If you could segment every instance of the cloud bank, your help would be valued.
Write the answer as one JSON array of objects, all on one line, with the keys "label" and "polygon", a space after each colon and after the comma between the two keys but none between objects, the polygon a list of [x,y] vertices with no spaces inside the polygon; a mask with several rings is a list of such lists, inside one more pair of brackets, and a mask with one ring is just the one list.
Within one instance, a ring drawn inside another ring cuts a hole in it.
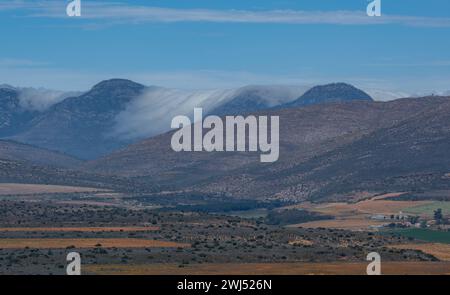
[{"label": "cloud bank", "polygon": [[79,92],[66,92],[41,88],[20,88],[18,97],[21,105],[24,109],[41,112],[47,109],[53,105],[71,96],[81,95]]},{"label": "cloud bank", "polygon": [[126,109],[116,117],[116,125],[114,131],[111,135],[126,139],[142,138],[158,134],[162,132],[170,130],[170,126],[172,118],[178,115],[185,115],[192,118],[192,114],[194,107],[203,107],[205,112],[209,111],[216,105],[231,98],[236,90],[209,90],[203,91],[201,90],[195,91],[161,88],[151,88],[142,95],[131,102]]},{"label": "cloud bank", "polygon": [[287,102],[297,98],[307,90],[310,86],[248,86],[236,89],[196,90],[186,90],[151,87],[142,95],[131,102],[126,109],[116,117],[116,124],[113,132],[108,135],[125,139],[146,138],[170,130],[171,121],[175,116],[182,115],[189,116],[193,121],[193,109],[196,107],[202,107],[205,115],[239,95],[249,91],[256,93],[261,100],[272,106]]},{"label": "cloud bank", "polygon": [[65,99],[72,96],[77,96],[81,94],[81,92],[67,92],[43,88],[21,87],[23,88],[16,87],[6,84],[1,84],[0,88],[5,89],[10,89],[16,91],[18,94],[19,104],[23,109],[31,111],[37,111],[42,112],[49,108],[53,105],[64,100]]},{"label": "cloud bank", "polygon": [[[117,2],[104,2],[82,1],[82,19],[89,20],[110,20],[109,25],[121,24],[157,23],[194,22],[237,23],[310,24],[349,25],[371,25],[394,24],[410,26],[431,27],[450,27],[450,18],[440,17],[429,17],[385,14],[380,17],[368,17],[362,7],[362,11],[350,11],[346,10],[326,11],[280,10],[235,10],[199,9],[184,9],[129,5]],[[28,17],[67,18],[65,10],[66,2],[60,1],[15,1],[9,3],[0,3],[0,10],[23,10]]]}]

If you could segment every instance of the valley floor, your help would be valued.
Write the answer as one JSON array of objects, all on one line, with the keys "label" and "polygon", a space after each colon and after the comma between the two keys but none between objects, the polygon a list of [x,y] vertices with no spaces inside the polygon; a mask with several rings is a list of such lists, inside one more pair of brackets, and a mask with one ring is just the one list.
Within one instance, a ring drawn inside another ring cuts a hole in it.
[{"label": "valley floor", "polygon": [[[28,186],[7,184],[8,194],[0,195],[0,274],[66,274],[67,254],[75,251],[81,255],[82,274],[281,274],[285,275],[304,274],[365,274],[368,263],[365,259],[369,252],[378,252],[382,258],[382,274],[450,274],[450,246],[448,242],[449,232],[441,229],[397,228],[382,230],[368,227],[373,224],[396,223],[402,225],[408,221],[390,217],[412,206],[419,211],[424,220],[430,220],[430,210],[447,203],[430,201],[398,201],[385,199],[396,195],[384,195],[349,204],[340,203],[281,205],[277,203],[267,203],[267,208],[253,202],[222,200],[193,195],[151,196],[89,190],[69,187],[37,186],[39,193],[27,193]],[[335,219],[320,220],[321,226],[304,226],[312,224],[295,222],[295,218],[316,218],[308,212],[330,215]],[[283,216],[284,210],[296,210],[298,214]],[[227,212],[215,211],[218,207],[224,209],[224,205],[232,205]],[[381,221],[371,218],[381,214],[386,218]],[[181,202],[188,202],[192,205],[177,206]],[[247,209],[236,212],[234,207]],[[259,205],[252,209],[250,205]]]},{"label": "valley floor", "polygon": [[[87,265],[84,269],[85,274],[106,275],[366,275],[367,262],[354,263],[336,262],[334,263],[251,263],[245,264],[241,263],[235,264],[206,264],[190,265],[182,267],[175,264],[155,264],[133,265]],[[450,275],[450,262],[385,262],[381,264],[382,274],[389,275]]]}]

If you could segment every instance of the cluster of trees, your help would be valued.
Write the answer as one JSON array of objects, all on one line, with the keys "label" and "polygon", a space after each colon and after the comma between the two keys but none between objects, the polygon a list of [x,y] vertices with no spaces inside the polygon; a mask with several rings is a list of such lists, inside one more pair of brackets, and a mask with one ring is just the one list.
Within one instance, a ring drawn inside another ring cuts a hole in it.
[{"label": "cluster of trees", "polygon": [[435,220],[437,225],[444,224],[449,224],[449,220],[446,218],[444,216],[441,208],[438,208],[438,209],[434,211],[434,220]]}]

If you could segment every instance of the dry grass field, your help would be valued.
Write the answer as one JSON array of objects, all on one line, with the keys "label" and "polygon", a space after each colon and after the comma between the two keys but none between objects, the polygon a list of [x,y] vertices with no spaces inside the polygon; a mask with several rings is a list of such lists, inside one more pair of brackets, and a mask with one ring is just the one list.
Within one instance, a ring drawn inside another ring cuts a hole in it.
[{"label": "dry grass field", "polygon": [[94,248],[98,247],[105,248],[135,248],[166,247],[170,248],[179,247],[189,247],[189,244],[185,244],[167,241],[151,240],[127,238],[101,238],[97,239],[93,238],[67,238],[55,239],[51,238],[45,239],[33,239],[0,239],[0,248],[5,249],[23,249],[27,247],[29,248],[42,249],[63,249],[68,247],[83,248]]},{"label": "dry grass field", "polygon": [[420,250],[425,253],[430,254],[442,261],[446,261],[450,262],[450,244],[434,243],[426,243],[422,244],[406,244],[390,246],[390,247],[398,249],[409,249]]},{"label": "dry grass field", "polygon": [[55,193],[71,193],[84,192],[107,191],[102,189],[83,187],[62,186],[56,185],[47,185],[29,184],[7,183],[0,183],[0,195],[27,195],[32,194]]},{"label": "dry grass field", "polygon": [[128,232],[151,231],[155,231],[161,229],[155,226],[149,226],[147,227],[12,227],[10,228],[6,227],[0,228],[0,232]]},{"label": "dry grass field", "polygon": [[[359,263],[248,263],[206,264],[188,265],[183,267],[173,264],[155,264],[133,265],[85,265],[83,270],[86,274],[119,275],[314,275],[362,275],[366,274],[367,263],[363,262]],[[381,268],[382,274],[393,275],[416,275],[420,274],[431,275],[443,274],[450,275],[450,262],[382,262]]]}]

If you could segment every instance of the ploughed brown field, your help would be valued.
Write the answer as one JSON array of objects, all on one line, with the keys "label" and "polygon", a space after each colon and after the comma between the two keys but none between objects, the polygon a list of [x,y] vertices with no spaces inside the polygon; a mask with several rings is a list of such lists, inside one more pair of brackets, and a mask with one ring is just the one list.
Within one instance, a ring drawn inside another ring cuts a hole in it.
[{"label": "ploughed brown field", "polygon": [[94,248],[98,247],[105,248],[136,248],[159,247],[167,247],[171,248],[176,247],[189,247],[189,244],[179,243],[167,241],[152,240],[128,238],[109,238],[105,239],[87,238],[69,238],[55,239],[51,238],[39,239],[31,239],[0,239],[0,248],[5,249],[22,249],[28,247],[28,248],[45,249],[63,249],[68,247],[83,248]]},{"label": "ploughed brown field", "polygon": [[12,227],[10,228],[6,227],[0,228],[0,232],[128,232],[151,231],[155,231],[161,229],[156,226],[150,226],[148,227]]},{"label": "ploughed brown field", "polygon": [[[239,263],[209,264],[186,265],[183,267],[173,264],[155,264],[133,265],[86,265],[82,267],[85,274],[110,275],[313,275],[362,275],[366,274],[367,262],[345,263],[340,263],[335,263]],[[382,262],[381,267],[382,274],[391,275],[434,275],[443,274],[450,275],[450,262]]]}]

